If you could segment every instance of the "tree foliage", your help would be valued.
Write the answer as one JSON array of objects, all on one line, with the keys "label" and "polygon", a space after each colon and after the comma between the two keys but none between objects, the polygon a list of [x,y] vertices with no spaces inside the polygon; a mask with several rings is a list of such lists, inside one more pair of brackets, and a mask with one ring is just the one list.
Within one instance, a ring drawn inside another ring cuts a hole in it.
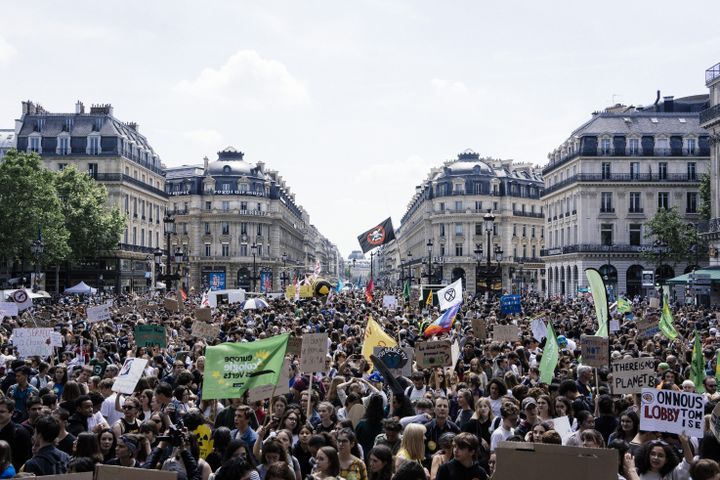
[{"label": "tree foliage", "polygon": [[645,238],[653,239],[656,243],[656,249],[642,253],[643,258],[658,266],[664,263],[668,263],[673,267],[682,262],[694,264],[698,255],[702,251],[703,241],[693,224],[687,224],[675,208],[667,210],[659,209],[655,216],[646,224]]},{"label": "tree foliage", "polygon": [[14,261],[32,259],[31,246],[41,228],[44,247],[42,262],[46,264],[95,256],[100,252],[116,249],[121,234],[125,227],[125,219],[118,209],[107,208],[107,193],[104,186],[95,182],[87,175],[71,167],[57,173],[43,168],[41,158],[36,154],[10,150],[0,165],[0,253],[0,257]]},{"label": "tree foliage", "polygon": [[711,216],[711,177],[708,173],[704,173],[701,177],[701,182],[699,188],[700,197],[700,201],[699,212],[701,220],[710,220]]}]

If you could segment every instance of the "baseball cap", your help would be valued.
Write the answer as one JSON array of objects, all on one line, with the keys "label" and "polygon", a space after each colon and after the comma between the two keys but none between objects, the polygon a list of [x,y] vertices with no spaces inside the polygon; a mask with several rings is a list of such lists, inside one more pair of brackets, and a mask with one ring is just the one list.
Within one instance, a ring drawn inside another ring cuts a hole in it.
[{"label": "baseball cap", "polygon": [[532,397],[527,397],[523,400],[521,405],[523,410],[527,409],[531,406],[537,406],[536,400]]},{"label": "baseball cap", "polygon": [[372,382],[383,382],[384,380],[382,376],[379,372],[375,371],[368,377],[368,380]]}]

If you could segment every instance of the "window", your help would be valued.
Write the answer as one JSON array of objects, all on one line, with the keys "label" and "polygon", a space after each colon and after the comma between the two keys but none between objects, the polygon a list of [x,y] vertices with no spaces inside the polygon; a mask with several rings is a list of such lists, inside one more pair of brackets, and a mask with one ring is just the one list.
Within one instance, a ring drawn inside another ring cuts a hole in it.
[{"label": "window", "polygon": [[461,201],[455,201],[455,210],[458,211],[462,211],[463,207],[463,202]]},{"label": "window", "polygon": [[661,155],[665,156],[669,155],[670,151],[668,144],[668,139],[666,138],[658,138],[660,139],[656,139],[655,150],[656,155]]},{"label": "window", "polygon": [[536,234],[536,230],[535,228],[537,227],[533,226],[531,228],[531,238],[535,238]]},{"label": "window", "polygon": [[444,256],[445,254],[445,246],[446,245],[442,244],[440,246],[440,256]]},{"label": "window", "polygon": [[262,237],[262,224],[257,224],[257,228],[256,233],[257,231],[256,235],[260,237],[261,235]]},{"label": "window", "polygon": [[517,236],[517,225],[515,224],[513,224],[512,230],[512,234],[513,236]]},{"label": "window", "polygon": [[133,216],[136,217],[137,217],[138,211],[138,203],[137,198],[133,198]]},{"label": "window", "polygon": [[28,151],[33,152],[42,153],[41,142],[41,137],[39,136],[30,136],[29,139]]},{"label": "window", "polygon": [[241,222],[240,225],[240,232],[242,235],[246,235],[247,233],[247,223],[245,222]]},{"label": "window", "polygon": [[137,227],[133,227],[132,242],[133,245],[137,245]]},{"label": "window", "polygon": [[440,202],[439,205],[439,211],[442,212],[445,210],[445,206],[444,202]]},{"label": "window", "polygon": [[495,222],[493,225],[493,233],[491,233],[495,236],[498,235],[498,226]]},{"label": "window", "polygon": [[688,180],[696,180],[696,163],[694,162],[688,162],[687,165],[687,172]]},{"label": "window", "polygon": [[630,192],[629,199],[630,200],[629,207],[629,213],[642,213],[643,211],[641,204],[641,192]]},{"label": "window", "polygon": [[478,211],[482,210],[482,201],[475,201],[475,210]]},{"label": "window", "polygon": [[98,171],[98,164],[96,163],[89,163],[88,166],[88,174],[91,178],[96,179],[97,179]]},{"label": "window", "polygon": [[629,241],[630,245],[638,246],[641,245],[641,238],[642,224],[629,224]]},{"label": "window", "polygon": [[221,186],[221,191],[224,192],[229,192],[231,189],[231,184],[229,183],[222,183]]},{"label": "window", "polygon": [[534,244],[531,248],[532,256],[533,260],[534,259],[536,258],[536,247]]},{"label": "window", "polygon": [[658,192],[658,210],[663,209],[668,210],[669,208],[669,192]]},{"label": "window", "polygon": [[687,140],[687,154],[690,155],[694,155],[696,150],[696,140],[691,138]]},{"label": "window", "polygon": [[455,226],[455,235],[463,235],[463,225],[460,223],[456,223]]},{"label": "window", "polygon": [[611,140],[608,138],[602,138],[601,141],[601,155],[610,155],[611,153]]},{"label": "window", "polygon": [[640,169],[640,163],[638,162],[631,162],[630,165],[630,173],[631,179],[639,179]]},{"label": "window", "polygon": [[87,136],[87,154],[92,155],[98,155],[101,153],[100,140],[100,136],[97,135]]},{"label": "window", "polygon": [[483,224],[481,223],[475,223],[475,234],[476,236],[480,236],[483,235]]},{"label": "window", "polygon": [[248,185],[245,183],[240,183],[239,185],[239,189],[241,193],[246,193],[248,189]]},{"label": "window", "polygon": [[522,228],[522,237],[526,237],[526,225],[523,225]]},{"label": "window", "polygon": [[182,232],[185,236],[186,235],[188,234],[188,230],[187,223],[182,223]]},{"label": "window", "polygon": [[229,222],[221,222],[221,226],[222,234],[225,235],[229,235]]},{"label": "window", "polygon": [[635,138],[631,138],[628,145],[629,155],[634,156],[639,154],[639,150],[640,144],[639,139]]},{"label": "window", "polygon": [[229,244],[227,243],[223,243],[221,246],[221,255],[224,257],[228,257],[229,255]]},{"label": "window", "polygon": [[205,210],[208,211],[212,210],[212,202],[210,201],[206,201],[205,204]]},{"label": "window", "polygon": [[603,162],[602,165],[602,179],[605,180],[609,180],[611,177],[611,166],[610,162]]},{"label": "window", "polygon": [[257,247],[257,254],[258,256],[262,256],[263,252],[263,246],[262,244],[258,244]]},{"label": "window", "polygon": [[498,210],[498,202],[496,201],[494,202],[493,203],[493,209],[494,211]]},{"label": "window", "polygon": [[240,206],[240,210],[243,211],[247,211],[247,202],[241,202]]},{"label": "window", "polygon": [[125,212],[129,214],[129,195],[126,194],[125,197],[125,203],[124,201],[125,207]]},{"label": "window", "polygon": [[601,233],[601,241],[602,245],[609,246],[613,244],[613,224],[601,224],[600,235]]},{"label": "window", "polygon": [[57,144],[57,155],[68,155],[71,153],[70,144],[70,136],[59,136],[57,139],[58,143]]},{"label": "window", "polygon": [[211,244],[209,243],[205,243],[205,256],[207,257],[211,256]]},{"label": "window", "polygon": [[442,238],[443,237],[445,236],[445,226],[444,224],[440,224],[439,227],[440,227],[439,230],[440,231],[439,234]]},{"label": "window", "polygon": [[614,209],[612,205],[612,192],[601,192],[601,202],[600,213],[613,213]]},{"label": "window", "polygon": [[222,201],[222,208],[223,212],[229,212],[230,208],[230,206],[229,208],[230,202],[228,201]]},{"label": "window", "polygon": [[661,180],[665,180],[667,179],[668,169],[668,163],[666,162],[659,162],[658,165],[658,178]]},{"label": "window", "polygon": [[62,171],[66,168],[68,164],[66,163],[58,163],[58,171]]},{"label": "window", "polygon": [[205,234],[209,234],[211,233],[210,224],[211,223],[205,222],[204,224],[204,228]]},{"label": "window", "polygon": [[257,210],[258,212],[262,211],[262,204],[258,202],[257,205]]},{"label": "window", "polygon": [[248,256],[248,245],[245,243],[244,243],[240,245],[240,256]]},{"label": "window", "polygon": [[458,256],[462,256],[463,254],[463,245],[462,243],[459,243],[455,244],[455,255]]},{"label": "window", "polygon": [[145,230],[143,227],[141,230],[140,242],[140,246],[144,246],[145,244]]},{"label": "window", "polygon": [[696,192],[687,192],[687,202],[686,213],[697,213],[697,199],[698,193]]}]

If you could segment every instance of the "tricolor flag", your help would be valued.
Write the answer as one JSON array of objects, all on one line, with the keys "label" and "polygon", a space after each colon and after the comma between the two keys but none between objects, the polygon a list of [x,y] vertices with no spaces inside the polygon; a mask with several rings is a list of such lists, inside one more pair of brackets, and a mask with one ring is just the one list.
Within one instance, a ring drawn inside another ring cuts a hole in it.
[{"label": "tricolor flag", "polygon": [[427,337],[450,331],[454,323],[455,318],[462,304],[456,304],[456,305],[447,310],[424,330],[424,336]]},{"label": "tricolor flag", "polygon": [[180,291],[180,293],[183,301],[187,301],[188,297],[188,296],[184,289],[181,286]]},{"label": "tricolor flag", "polygon": [[319,261],[320,260],[317,260],[315,265],[313,275],[314,273],[314,277],[318,277],[320,275],[321,271],[321,265]]},{"label": "tricolor flag", "polygon": [[373,300],[374,283],[371,277],[366,287],[365,296],[366,294],[366,301],[370,304]]}]

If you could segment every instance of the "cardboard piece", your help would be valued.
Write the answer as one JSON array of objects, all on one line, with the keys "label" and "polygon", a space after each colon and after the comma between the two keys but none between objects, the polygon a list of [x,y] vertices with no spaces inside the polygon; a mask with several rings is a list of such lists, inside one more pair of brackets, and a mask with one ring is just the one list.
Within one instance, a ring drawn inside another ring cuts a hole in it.
[{"label": "cardboard piece", "polygon": [[483,340],[487,338],[487,328],[485,320],[480,318],[472,319],[472,327],[474,338]]},{"label": "cardboard piece", "polygon": [[0,320],[5,316],[11,317],[14,316],[18,316],[18,307],[16,303],[12,302],[6,302],[2,301],[4,302],[0,302]]},{"label": "cardboard piece", "polygon": [[328,337],[327,333],[317,333],[313,334],[305,334],[302,338],[302,343],[300,369],[306,373],[321,371],[325,371],[325,364],[328,348]]},{"label": "cardboard piece", "polygon": [[164,299],[164,300],[163,304],[165,309],[170,312],[175,312],[179,311],[179,305],[177,300],[171,299]]},{"label": "cardboard piece", "polygon": [[93,480],[93,472],[83,472],[81,473],[73,473],[54,475],[50,475],[42,476],[43,479],[52,480]]},{"label": "cardboard piece", "polygon": [[374,347],[373,354],[381,360],[388,368],[394,376],[404,376],[409,377],[412,373],[412,366],[414,354],[413,348],[409,347]]},{"label": "cardboard piece", "polygon": [[12,343],[16,346],[21,357],[39,356],[44,357],[52,355],[53,351],[51,336],[54,331],[53,328],[14,328],[12,335]]},{"label": "cardboard piece", "polygon": [[364,416],[365,414],[365,408],[361,403],[353,406],[348,413],[348,417],[352,422],[354,429],[357,425]]},{"label": "cardboard piece", "polygon": [[177,480],[177,472],[167,471],[125,467],[109,465],[97,464],[95,468],[94,480]]},{"label": "cardboard piece", "polygon": [[600,336],[591,336],[583,335],[580,342],[582,354],[582,364],[598,368],[609,365],[609,346],[608,339]]},{"label": "cardboard piece", "polygon": [[531,329],[533,333],[533,337],[540,343],[544,337],[545,338],[547,334],[547,324],[544,318],[540,317],[542,318],[537,318],[531,321]]},{"label": "cardboard piece", "polygon": [[167,345],[166,340],[166,331],[164,327],[160,325],[148,324],[150,325],[137,325],[134,330],[135,342],[137,347],[150,347],[157,346],[161,348],[166,348]]},{"label": "cardboard piece", "polygon": [[129,306],[124,306],[126,307],[120,307],[118,310],[118,314],[122,315],[126,315],[132,312],[133,310],[133,308]]},{"label": "cardboard piece", "polygon": [[514,480],[526,478],[555,478],[560,473],[556,470],[560,464],[563,472],[572,472],[572,477],[587,480],[605,480],[617,477],[617,471],[618,453],[612,449],[594,449],[546,444],[518,442],[503,442],[499,443],[496,453],[497,460],[495,472],[493,476],[493,480]]},{"label": "cardboard piece", "polygon": [[275,396],[288,394],[290,392],[289,381],[291,375],[291,365],[289,360],[285,358],[277,385],[265,385],[249,389],[248,392],[248,403],[252,403],[270,398]]},{"label": "cardboard piece", "polygon": [[133,393],[136,386],[143,373],[148,361],[147,359],[128,357],[123,364],[123,365],[112,386],[112,391],[128,395]]},{"label": "cardboard piece", "polygon": [[643,388],[641,395],[641,404],[639,413],[640,419],[640,430],[681,434],[685,433],[688,437],[703,437],[704,406],[705,400],[702,394],[668,390],[658,390],[651,388]]},{"label": "cardboard piece", "polygon": [[393,295],[384,295],[383,298],[383,306],[384,308],[393,309],[397,308],[397,298]]},{"label": "cardboard piece", "polygon": [[493,328],[493,341],[514,342],[518,340],[520,331],[518,325],[495,325]]},{"label": "cardboard piece", "polygon": [[659,309],[660,304],[659,302],[659,298],[655,297],[653,297],[649,299],[649,306],[650,308]]},{"label": "cardboard piece", "polygon": [[610,321],[610,332],[616,332],[620,330],[620,324],[619,320],[615,319],[611,320]]},{"label": "cardboard piece", "polygon": [[612,379],[611,384],[611,389],[613,394],[628,394],[641,393],[643,388],[654,388],[656,383],[655,366],[653,357],[640,357],[642,358],[621,359],[612,361],[611,366]]},{"label": "cardboard piece", "polygon": [[217,338],[220,332],[220,328],[219,325],[209,324],[203,321],[195,320],[192,325],[191,334],[196,337],[201,337],[209,339]]},{"label": "cardboard piece", "polygon": [[88,306],[86,310],[87,318],[88,323],[94,323],[103,321],[110,320],[111,316],[109,304],[102,304],[104,305]]},{"label": "cardboard piece", "polygon": [[452,346],[450,340],[443,340],[439,341],[419,342],[415,344],[415,355],[417,364],[419,368],[428,368],[452,366]]},{"label": "cardboard piece", "polygon": [[660,332],[659,325],[659,318],[656,316],[647,316],[643,318],[638,318],[636,321],[636,325],[638,332],[638,337],[641,338],[647,337],[651,337]]},{"label": "cardboard piece", "polygon": [[293,355],[300,356],[302,349],[302,337],[291,336],[288,340],[288,343],[286,351],[286,355],[288,354]]},{"label": "cardboard piece", "polygon": [[195,318],[199,321],[207,322],[211,321],[212,316],[210,308],[199,308],[195,310]]}]

